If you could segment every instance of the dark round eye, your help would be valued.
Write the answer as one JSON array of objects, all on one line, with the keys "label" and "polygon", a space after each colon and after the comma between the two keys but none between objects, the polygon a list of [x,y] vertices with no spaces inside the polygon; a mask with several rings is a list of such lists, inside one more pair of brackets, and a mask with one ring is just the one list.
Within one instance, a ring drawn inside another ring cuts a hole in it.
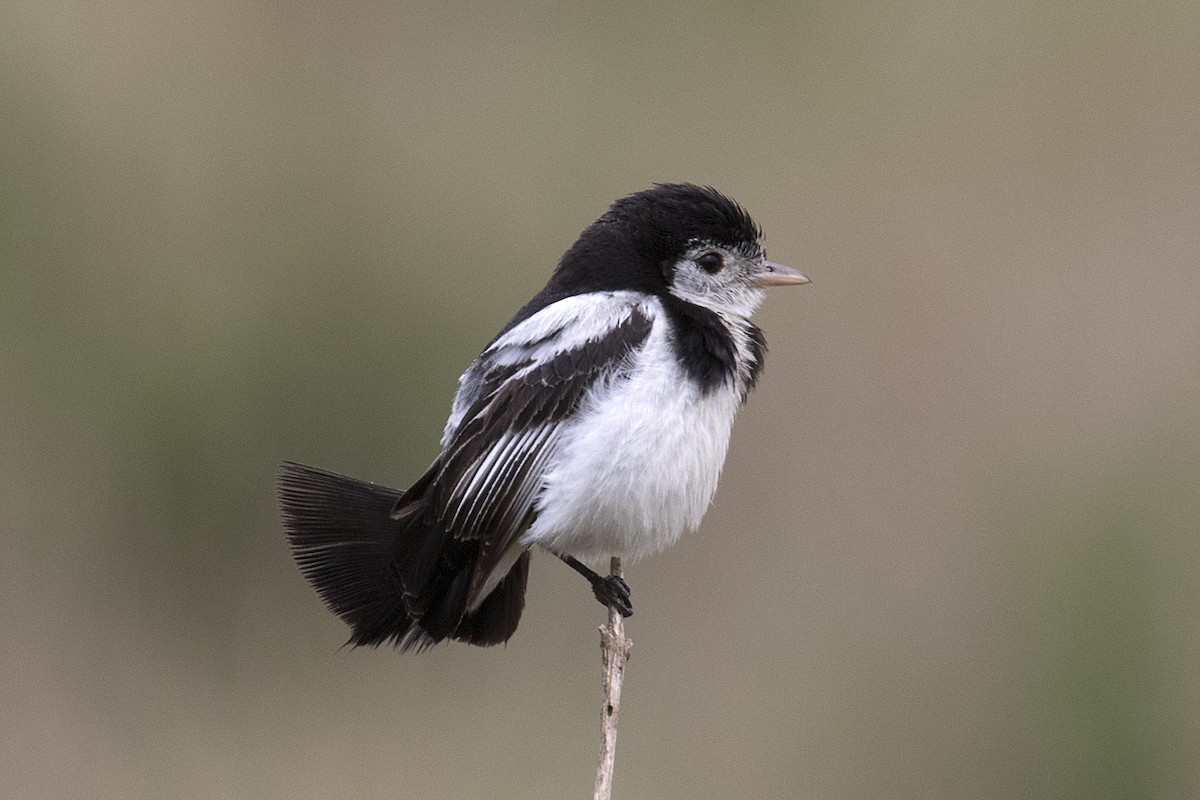
[{"label": "dark round eye", "polygon": [[697,265],[709,274],[716,274],[723,266],[723,258],[720,253],[711,251],[703,254],[696,258]]}]

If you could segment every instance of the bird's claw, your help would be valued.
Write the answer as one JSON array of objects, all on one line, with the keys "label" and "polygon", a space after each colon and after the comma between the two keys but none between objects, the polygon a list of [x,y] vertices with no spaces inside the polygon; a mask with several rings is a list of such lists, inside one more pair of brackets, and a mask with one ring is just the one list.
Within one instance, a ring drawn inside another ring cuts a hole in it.
[{"label": "bird's claw", "polygon": [[624,617],[630,617],[633,612],[630,596],[631,591],[629,586],[624,579],[616,575],[610,575],[605,577],[598,576],[592,582],[592,586],[595,597],[602,605],[614,609]]}]

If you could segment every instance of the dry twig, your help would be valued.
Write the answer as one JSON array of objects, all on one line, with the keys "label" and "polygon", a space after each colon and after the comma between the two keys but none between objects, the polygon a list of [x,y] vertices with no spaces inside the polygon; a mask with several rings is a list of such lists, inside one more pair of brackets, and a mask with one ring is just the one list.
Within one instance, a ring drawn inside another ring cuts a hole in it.
[{"label": "dry twig", "polygon": [[[615,750],[618,728],[618,717],[624,669],[633,642],[624,635],[624,619],[615,608],[610,607],[608,613],[608,624],[600,627],[604,683],[604,699],[601,718],[601,745],[594,792],[594,800],[610,800],[615,760]],[[620,559],[613,557],[611,561],[611,575],[622,576]]]}]

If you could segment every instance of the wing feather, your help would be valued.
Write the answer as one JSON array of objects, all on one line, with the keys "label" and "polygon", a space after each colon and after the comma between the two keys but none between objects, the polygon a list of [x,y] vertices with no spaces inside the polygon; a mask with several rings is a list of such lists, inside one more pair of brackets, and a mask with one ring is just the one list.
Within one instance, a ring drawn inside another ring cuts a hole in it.
[{"label": "wing feather", "polygon": [[[447,432],[432,495],[435,511],[451,538],[476,541],[483,547],[472,578],[472,603],[482,599],[477,592],[533,519],[536,500],[565,424],[596,385],[620,379],[629,369],[635,355],[648,338],[656,311],[634,297],[621,298],[619,292],[588,296],[582,325],[567,325],[570,311],[579,319],[580,297],[545,308],[495,341],[466,373]],[[565,303],[573,308],[555,308]]]}]

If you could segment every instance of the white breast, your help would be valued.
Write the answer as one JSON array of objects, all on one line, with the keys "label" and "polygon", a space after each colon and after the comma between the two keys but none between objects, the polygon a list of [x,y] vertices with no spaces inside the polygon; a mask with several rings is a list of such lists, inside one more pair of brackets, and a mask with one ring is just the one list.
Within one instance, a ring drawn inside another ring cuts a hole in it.
[{"label": "white breast", "polygon": [[740,400],[740,391],[725,386],[705,395],[680,370],[669,340],[663,312],[659,306],[653,329],[628,378],[597,388],[559,443],[553,465],[548,469],[538,507],[537,519],[521,540],[527,545],[540,544],[555,552],[590,559],[616,555],[631,559],[657,552],[672,544],[683,532],[697,528],[714,495],[727,449],[731,428]]}]

